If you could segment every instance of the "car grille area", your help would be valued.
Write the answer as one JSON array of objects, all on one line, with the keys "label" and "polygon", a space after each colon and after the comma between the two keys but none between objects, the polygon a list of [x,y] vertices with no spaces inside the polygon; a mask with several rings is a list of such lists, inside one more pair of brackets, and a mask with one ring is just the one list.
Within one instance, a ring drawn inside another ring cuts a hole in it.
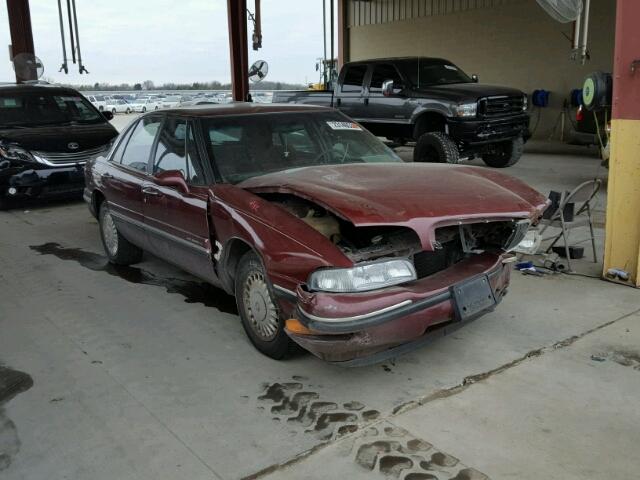
[{"label": "car grille area", "polygon": [[525,100],[523,96],[493,96],[482,98],[479,103],[479,113],[485,118],[496,118],[513,115],[522,114]]},{"label": "car grille area", "polygon": [[73,165],[78,163],[83,164],[92,159],[104,153],[108,150],[108,146],[98,146],[100,147],[73,152],[54,152],[34,151],[33,154],[45,164],[55,166],[62,166]]}]

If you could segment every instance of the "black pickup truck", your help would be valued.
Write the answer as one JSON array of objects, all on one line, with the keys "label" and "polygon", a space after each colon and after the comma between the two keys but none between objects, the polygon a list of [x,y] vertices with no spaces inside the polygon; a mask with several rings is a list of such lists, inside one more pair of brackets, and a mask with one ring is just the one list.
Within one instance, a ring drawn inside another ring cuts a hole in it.
[{"label": "black pickup truck", "polygon": [[476,75],[470,77],[448,60],[435,58],[413,57],[369,60],[347,63],[342,68],[334,91],[276,91],[272,102],[314,104],[335,107],[361,124],[374,134],[402,144],[415,140],[414,161],[456,163],[479,156],[491,167],[507,167],[516,163],[522,154],[524,142],[529,138],[528,98],[522,91],[512,88],[479,84]]}]

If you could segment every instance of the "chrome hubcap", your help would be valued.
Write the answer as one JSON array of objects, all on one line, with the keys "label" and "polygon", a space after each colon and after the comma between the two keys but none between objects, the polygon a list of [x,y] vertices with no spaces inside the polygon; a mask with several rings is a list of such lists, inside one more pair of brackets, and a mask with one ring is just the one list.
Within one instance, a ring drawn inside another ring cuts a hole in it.
[{"label": "chrome hubcap", "polygon": [[279,318],[277,309],[271,298],[263,273],[253,272],[248,277],[245,283],[243,294],[243,301],[249,321],[253,330],[262,340],[269,341],[275,337],[278,331],[279,325]]},{"label": "chrome hubcap", "polygon": [[117,256],[118,246],[118,235],[116,226],[114,221],[112,217],[107,211],[103,217],[102,228],[102,232],[105,245],[109,254],[113,257]]}]

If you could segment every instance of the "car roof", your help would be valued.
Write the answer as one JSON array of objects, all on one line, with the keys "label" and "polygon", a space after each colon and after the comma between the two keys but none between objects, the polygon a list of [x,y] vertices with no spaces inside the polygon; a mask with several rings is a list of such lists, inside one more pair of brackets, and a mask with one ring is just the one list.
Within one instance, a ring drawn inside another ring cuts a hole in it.
[{"label": "car roof", "polygon": [[76,94],[80,93],[74,89],[57,85],[45,84],[22,84],[8,83],[4,84],[0,83],[0,92],[30,93],[43,93],[45,92],[50,93],[56,92],[70,94]]},{"label": "car roof", "polygon": [[198,117],[210,117],[232,115],[259,114],[272,113],[294,113],[310,111],[332,111],[331,108],[313,105],[289,104],[270,104],[246,102],[231,102],[233,103],[206,105],[196,105],[172,108],[162,110],[163,113],[169,113],[179,115]]},{"label": "car roof", "polygon": [[438,61],[446,63],[452,63],[448,60],[443,58],[436,57],[414,56],[408,56],[404,57],[394,57],[376,58],[359,60],[351,62],[348,62],[344,65],[355,64],[369,63],[380,62],[393,62],[410,61],[423,60]]}]

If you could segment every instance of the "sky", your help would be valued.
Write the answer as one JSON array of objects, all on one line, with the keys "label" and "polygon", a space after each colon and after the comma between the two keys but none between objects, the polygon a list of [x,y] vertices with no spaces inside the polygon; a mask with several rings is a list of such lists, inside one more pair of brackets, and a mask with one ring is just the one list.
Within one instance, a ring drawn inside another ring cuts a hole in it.
[{"label": "sky", "polygon": [[[83,63],[90,74],[78,75],[78,66],[69,62],[69,75],[57,72],[63,61],[57,4],[56,0],[30,0],[33,34],[36,54],[42,61],[45,67],[44,77],[57,82],[74,84],[113,83],[134,83],[150,80],[157,84],[165,82],[186,83],[217,80],[223,83],[230,82],[228,32],[225,0],[76,0],[76,6]],[[303,84],[318,81],[318,74],[315,70],[316,58],[323,56],[322,11],[322,0],[262,0],[262,22],[263,48],[253,52],[249,39],[249,63],[259,59],[269,62],[268,80]],[[7,47],[10,43],[6,4],[0,1],[0,82],[13,82],[15,78]],[[247,0],[247,8],[253,12],[254,0]],[[248,29],[251,37],[252,26],[249,22]],[[63,15],[67,14],[63,0]],[[68,24],[64,29],[68,37]],[[70,58],[70,46],[66,54]]]}]

